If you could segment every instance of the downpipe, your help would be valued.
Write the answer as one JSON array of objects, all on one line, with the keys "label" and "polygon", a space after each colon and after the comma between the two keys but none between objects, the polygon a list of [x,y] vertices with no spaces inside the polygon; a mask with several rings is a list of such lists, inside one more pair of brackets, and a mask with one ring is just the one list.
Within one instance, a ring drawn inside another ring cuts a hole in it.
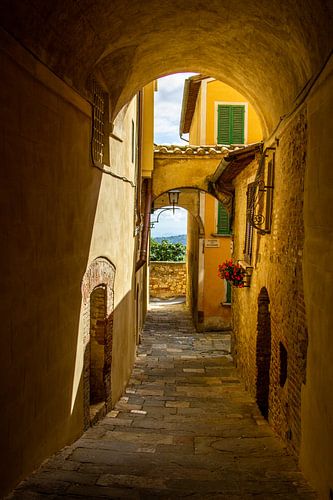
[{"label": "downpipe", "polygon": [[148,247],[148,243],[150,223],[150,218],[152,202],[152,182],[151,178],[144,179],[145,187],[145,206],[143,226],[141,243],[139,260],[137,261],[135,270],[136,272],[143,267],[143,265],[147,263]]}]

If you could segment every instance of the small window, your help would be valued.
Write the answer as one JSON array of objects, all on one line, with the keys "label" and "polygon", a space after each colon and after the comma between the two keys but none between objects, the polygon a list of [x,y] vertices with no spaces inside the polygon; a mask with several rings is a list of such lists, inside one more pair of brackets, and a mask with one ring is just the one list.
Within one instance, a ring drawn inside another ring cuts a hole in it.
[{"label": "small window", "polygon": [[286,349],[282,342],[281,341],[279,345],[280,351],[280,373],[279,382],[281,387],[284,387],[285,384],[287,379],[288,363],[288,354]]},{"label": "small window", "polygon": [[218,105],[218,112],[217,135],[217,143],[225,145],[236,144],[244,144],[245,105],[222,105]]},{"label": "small window", "polygon": [[226,235],[230,235],[230,217],[227,211],[221,202],[218,202],[217,226],[217,234]]},{"label": "small window", "polygon": [[245,243],[244,244],[244,259],[251,265],[252,254],[253,232],[253,227],[251,223],[254,213],[254,206],[253,199],[255,195],[256,187],[256,183],[251,183],[248,185],[247,194],[246,219]]},{"label": "small window", "polygon": [[92,90],[93,106],[93,126],[92,149],[92,154],[94,162],[101,164],[109,164],[109,136],[107,132],[107,128],[109,123],[109,96],[95,80],[92,80],[91,86]]}]

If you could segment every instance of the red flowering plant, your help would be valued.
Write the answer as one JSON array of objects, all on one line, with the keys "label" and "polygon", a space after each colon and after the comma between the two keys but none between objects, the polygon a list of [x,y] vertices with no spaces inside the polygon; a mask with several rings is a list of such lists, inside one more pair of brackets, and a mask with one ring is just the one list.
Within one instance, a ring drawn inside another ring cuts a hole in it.
[{"label": "red flowering plant", "polygon": [[228,281],[235,287],[239,288],[243,288],[245,285],[244,277],[245,279],[246,271],[239,264],[234,262],[230,259],[221,264],[218,265],[218,277],[219,277]]}]

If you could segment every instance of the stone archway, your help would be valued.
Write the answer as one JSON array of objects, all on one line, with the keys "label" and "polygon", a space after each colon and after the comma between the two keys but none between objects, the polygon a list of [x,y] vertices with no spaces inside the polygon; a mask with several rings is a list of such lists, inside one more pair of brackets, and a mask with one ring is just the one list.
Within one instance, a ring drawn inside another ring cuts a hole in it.
[{"label": "stone archway", "polygon": [[270,300],[267,290],[264,286],[260,292],[258,298],[257,332],[256,351],[256,367],[257,371],[256,386],[256,400],[259,408],[263,416],[268,420],[269,408],[269,396],[270,374],[271,350],[271,330],[269,304]]},{"label": "stone archway", "polygon": [[[88,428],[93,418],[97,419],[112,408],[112,394],[111,375],[114,296],[115,267],[109,260],[103,257],[99,257],[92,262],[85,273],[82,283],[83,311],[84,330],[83,334],[84,352],[84,376],[83,380],[84,388],[84,427]],[[97,406],[94,411],[90,412],[92,404]]]}]

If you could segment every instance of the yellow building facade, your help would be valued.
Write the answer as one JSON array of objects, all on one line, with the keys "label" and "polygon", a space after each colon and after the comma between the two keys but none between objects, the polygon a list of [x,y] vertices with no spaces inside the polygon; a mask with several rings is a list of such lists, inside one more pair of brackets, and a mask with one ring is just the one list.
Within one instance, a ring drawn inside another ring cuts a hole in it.
[{"label": "yellow building facade", "polygon": [[[185,83],[180,130],[180,134],[189,133],[189,145],[222,145],[230,149],[258,142],[262,140],[262,130],[259,118],[251,104],[236,90],[222,82],[198,75],[188,78]],[[231,324],[230,308],[232,291],[229,285],[218,277],[217,272],[218,264],[231,257],[232,247],[232,214],[228,214],[223,205],[212,196],[206,193],[201,193],[199,210],[204,228],[204,238],[199,242],[198,259],[199,263],[198,278],[198,318],[197,325],[199,329],[216,330],[230,328]],[[191,220],[188,220],[188,232],[193,230]]]}]

